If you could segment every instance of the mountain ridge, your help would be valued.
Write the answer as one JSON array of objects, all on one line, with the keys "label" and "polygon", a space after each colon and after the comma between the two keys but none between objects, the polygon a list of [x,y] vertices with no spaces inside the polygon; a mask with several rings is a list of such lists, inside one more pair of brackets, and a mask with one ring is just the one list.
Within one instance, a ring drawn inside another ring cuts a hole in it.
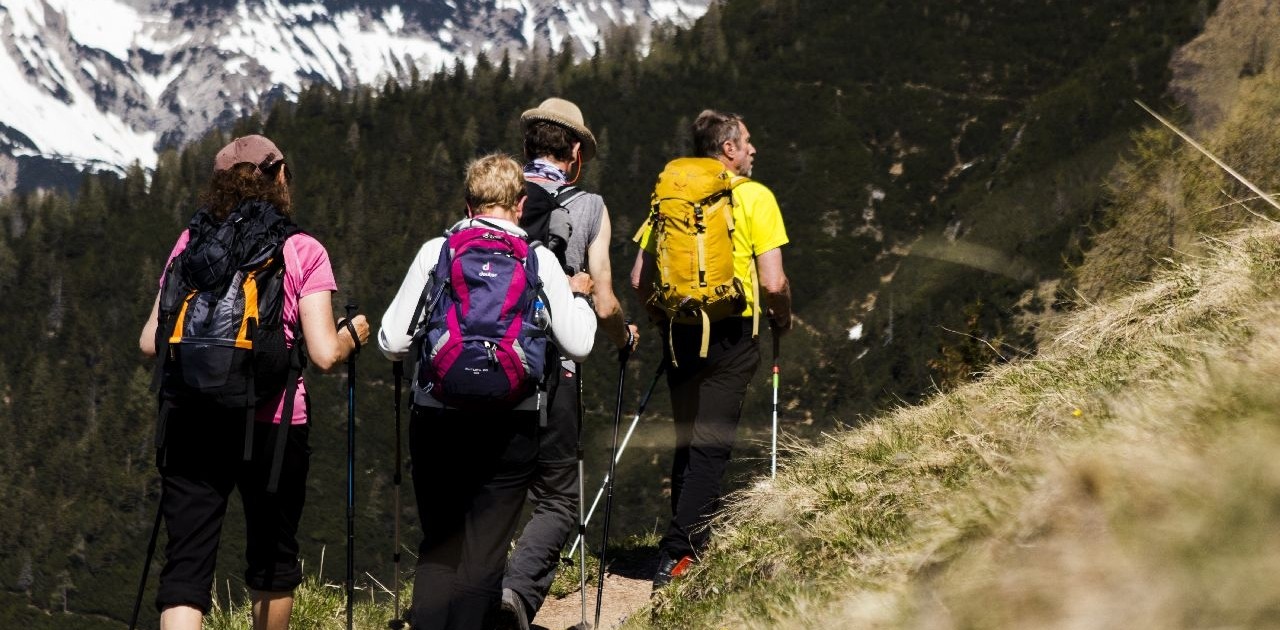
[{"label": "mountain ridge", "polygon": [[160,148],[181,146],[213,127],[225,128],[240,117],[268,109],[276,99],[294,100],[304,87],[318,82],[345,89],[473,65],[482,56],[520,58],[566,48],[581,59],[596,54],[611,28],[635,27],[644,39],[656,23],[688,24],[706,9],[706,0],[605,0],[588,4],[542,0],[436,0],[430,3],[366,2],[321,3],[280,0],[192,1],[91,0],[1,0],[0,5],[0,81],[9,87],[9,105],[0,116],[0,193],[52,184],[75,185],[60,174],[50,183],[30,161],[35,158],[84,170],[122,173],[134,162],[153,170]]}]

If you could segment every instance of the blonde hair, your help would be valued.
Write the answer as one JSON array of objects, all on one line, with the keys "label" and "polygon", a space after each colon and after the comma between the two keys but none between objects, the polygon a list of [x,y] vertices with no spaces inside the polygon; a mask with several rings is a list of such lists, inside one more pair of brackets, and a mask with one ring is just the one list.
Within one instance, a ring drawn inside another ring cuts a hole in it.
[{"label": "blonde hair", "polygon": [[502,153],[494,153],[474,160],[467,165],[464,185],[466,202],[472,214],[483,214],[486,209],[496,207],[515,212],[518,202],[525,193],[525,184],[521,165],[509,156]]}]

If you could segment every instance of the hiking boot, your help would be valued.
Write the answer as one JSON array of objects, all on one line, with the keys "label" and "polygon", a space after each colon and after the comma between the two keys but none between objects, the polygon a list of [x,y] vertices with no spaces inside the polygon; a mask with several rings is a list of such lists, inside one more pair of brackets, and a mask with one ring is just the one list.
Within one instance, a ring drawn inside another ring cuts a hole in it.
[{"label": "hiking boot", "polygon": [[658,568],[653,579],[653,589],[656,590],[666,585],[674,578],[679,577],[685,573],[694,562],[693,556],[687,555],[683,556],[678,559],[671,558],[666,552],[660,552]]},{"label": "hiking boot", "polygon": [[523,600],[512,589],[504,588],[502,594],[496,622],[493,630],[530,630],[527,612]]}]

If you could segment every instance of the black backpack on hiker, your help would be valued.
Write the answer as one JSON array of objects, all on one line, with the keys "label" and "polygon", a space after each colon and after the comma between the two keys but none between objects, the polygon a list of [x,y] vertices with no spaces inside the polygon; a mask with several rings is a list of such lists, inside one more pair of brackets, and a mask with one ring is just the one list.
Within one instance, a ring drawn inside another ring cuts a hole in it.
[{"label": "black backpack on hiker", "polygon": [[[252,456],[252,430],[256,406],[286,391],[285,412],[280,431],[282,435],[291,421],[296,382],[306,364],[301,329],[295,330],[293,349],[287,348],[283,323],[284,283],[283,244],[288,237],[302,231],[270,202],[246,201],[231,211],[224,221],[217,222],[204,208],[197,212],[189,224],[189,240],[185,249],[168,264],[161,285],[156,342],[157,355],[156,378],[161,404],[157,443],[163,448],[164,422],[171,406],[195,406],[243,410],[246,421],[245,460]],[[273,468],[271,490],[278,476],[278,463]]]},{"label": "black backpack on hiker", "polygon": [[[566,248],[572,232],[569,214],[566,205],[573,199],[586,192],[571,185],[566,185],[560,188],[553,194],[537,183],[526,181],[526,199],[520,221],[520,227],[526,231],[530,242],[540,242],[554,253],[558,261],[565,267],[566,259]],[[567,275],[579,270],[571,270],[566,268]]]}]

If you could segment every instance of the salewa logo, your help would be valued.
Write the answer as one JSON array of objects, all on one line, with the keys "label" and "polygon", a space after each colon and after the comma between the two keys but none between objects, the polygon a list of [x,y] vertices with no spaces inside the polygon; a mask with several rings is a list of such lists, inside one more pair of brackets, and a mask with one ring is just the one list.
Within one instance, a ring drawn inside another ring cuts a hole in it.
[{"label": "salewa logo", "polygon": [[487,262],[482,266],[480,274],[481,277],[494,278],[498,277],[498,274],[490,271],[490,263]]}]

